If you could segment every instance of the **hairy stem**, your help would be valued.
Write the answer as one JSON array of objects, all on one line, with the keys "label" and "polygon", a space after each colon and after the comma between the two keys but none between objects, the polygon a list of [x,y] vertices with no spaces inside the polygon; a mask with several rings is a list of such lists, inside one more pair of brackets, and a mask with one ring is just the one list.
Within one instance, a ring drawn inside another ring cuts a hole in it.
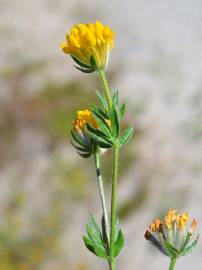
[{"label": "hairy stem", "polygon": [[172,257],[170,263],[169,270],[173,270],[175,266],[177,258],[176,257]]},{"label": "hairy stem", "polygon": [[101,201],[103,211],[104,223],[106,231],[108,241],[109,243],[109,232],[110,234],[109,223],[108,216],[106,202],[104,190],[104,187],[101,173],[100,168],[100,155],[98,151],[96,151],[94,155],[95,162],[96,172],[98,183],[99,190]]},{"label": "hairy stem", "polygon": [[117,186],[118,168],[118,145],[115,143],[113,150],[113,167],[112,184],[111,203],[111,222],[110,241],[110,250],[111,266],[111,270],[114,270],[115,268],[114,248],[115,238],[115,233],[116,227],[115,229],[116,224],[116,220],[117,202]]},{"label": "hairy stem", "polygon": [[109,110],[110,111],[112,105],[111,94],[110,96],[110,91],[107,80],[105,75],[105,71],[101,69],[101,70],[98,71],[98,72],[100,79],[102,82],[103,87],[107,101]]},{"label": "hairy stem", "polygon": [[[117,202],[117,187],[118,167],[119,148],[117,143],[114,143],[113,150],[113,163],[112,182],[111,201],[111,215],[110,234],[110,256],[109,265],[111,270],[115,270],[115,265],[114,248],[116,224],[116,220]],[[104,70],[100,70],[98,71],[103,87],[108,105],[108,111],[110,112],[112,105],[112,101],[108,84],[105,74]]]}]

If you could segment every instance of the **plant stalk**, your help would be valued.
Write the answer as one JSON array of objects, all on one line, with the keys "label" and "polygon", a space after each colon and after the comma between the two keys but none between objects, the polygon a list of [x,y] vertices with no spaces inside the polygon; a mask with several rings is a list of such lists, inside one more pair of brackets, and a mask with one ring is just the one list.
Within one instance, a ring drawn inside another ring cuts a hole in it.
[{"label": "plant stalk", "polygon": [[173,270],[175,266],[177,258],[176,257],[172,257],[170,263],[169,270]]},{"label": "plant stalk", "polygon": [[96,169],[96,173],[97,177],[99,190],[101,201],[103,211],[104,223],[106,231],[108,241],[108,243],[110,238],[109,237],[110,229],[109,225],[108,214],[107,209],[105,196],[104,189],[103,181],[100,169],[100,156],[99,151],[97,151],[94,153],[95,165]]},{"label": "plant stalk", "polygon": [[110,256],[111,270],[115,270],[115,263],[114,250],[115,238],[116,224],[116,220],[117,202],[117,186],[118,168],[118,149],[119,151],[118,144],[116,143],[114,144],[113,153],[113,167],[112,184],[111,203],[111,222],[110,241]]},{"label": "plant stalk", "polygon": [[[110,235],[110,258],[109,262],[110,270],[115,270],[115,262],[114,251],[116,223],[117,202],[117,186],[118,168],[119,148],[117,143],[114,143],[113,150],[113,164],[112,181],[111,202],[111,214]],[[108,111],[110,112],[112,105],[112,101],[108,84],[105,74],[104,69],[103,71],[102,69],[98,71],[99,76],[101,80],[105,94],[107,100],[108,106]]]},{"label": "plant stalk", "polygon": [[110,93],[110,91],[106,77],[105,72],[104,70],[100,69],[98,72],[100,78],[102,82],[104,91],[106,96],[107,101],[109,110],[109,112],[112,106],[112,101]]}]

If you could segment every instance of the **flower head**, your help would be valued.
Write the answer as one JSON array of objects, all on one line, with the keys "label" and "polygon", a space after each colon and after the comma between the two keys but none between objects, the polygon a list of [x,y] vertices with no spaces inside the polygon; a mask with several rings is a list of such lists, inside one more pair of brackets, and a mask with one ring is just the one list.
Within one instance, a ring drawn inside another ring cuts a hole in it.
[{"label": "flower head", "polygon": [[90,157],[92,153],[94,153],[96,149],[96,145],[95,143],[89,135],[86,128],[86,124],[87,124],[95,128],[98,128],[98,125],[91,111],[87,109],[83,110],[81,110],[77,111],[76,116],[76,117],[72,123],[72,128],[71,132],[73,139],[75,143],[72,143],[75,148],[76,149],[78,154],[85,158]]},{"label": "flower head", "polygon": [[73,122],[73,128],[76,132],[77,131],[79,130],[84,131],[85,127],[85,124],[88,124],[96,128],[98,128],[98,125],[93,116],[91,111],[87,109],[83,110],[81,110],[77,111],[77,115],[74,121]]},{"label": "flower head", "polygon": [[148,229],[145,234],[145,238],[150,241],[162,252],[166,255],[171,257],[175,256],[176,257],[186,255],[197,245],[198,235],[195,241],[189,244],[193,233],[196,227],[197,223],[195,219],[193,219],[190,230],[186,230],[186,226],[188,222],[189,218],[188,213],[178,214],[176,210],[170,209],[168,213],[165,217],[163,223],[159,218],[155,219],[149,227],[149,231]]},{"label": "flower head", "polygon": [[[71,129],[72,136],[74,140],[79,146],[75,145],[77,144],[72,143],[74,147],[78,150],[80,155],[84,157],[88,157],[97,150],[97,142],[90,132],[89,133],[89,129],[92,130],[98,130],[98,132],[102,132],[99,129],[100,127],[93,114],[91,110],[85,109],[86,110],[81,110],[77,111],[76,116],[76,117],[72,123],[72,131]],[[111,123],[109,119],[106,119],[104,121],[110,129]],[[101,147],[103,146],[98,145]]]},{"label": "flower head", "polygon": [[109,53],[113,47],[114,43],[114,34],[111,29],[107,26],[102,25],[102,23],[98,21],[94,24],[90,23],[86,24],[80,24],[73,26],[69,34],[66,35],[66,41],[62,42],[60,46],[64,53],[70,54],[77,64],[78,64],[83,68],[78,68],[82,71],[87,72],[92,72],[97,69],[101,69],[105,67],[108,61]]}]

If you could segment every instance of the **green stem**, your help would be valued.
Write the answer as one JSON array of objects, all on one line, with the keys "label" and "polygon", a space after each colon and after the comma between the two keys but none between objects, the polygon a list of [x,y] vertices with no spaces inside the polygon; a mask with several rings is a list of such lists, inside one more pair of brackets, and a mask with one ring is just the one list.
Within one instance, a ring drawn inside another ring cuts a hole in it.
[{"label": "green stem", "polygon": [[172,257],[170,263],[169,270],[173,270],[176,263],[177,258],[176,257]]},{"label": "green stem", "polygon": [[99,190],[101,201],[103,212],[104,221],[105,225],[106,233],[108,241],[109,241],[109,235],[110,231],[109,227],[109,223],[107,209],[105,197],[104,188],[102,177],[100,169],[100,156],[99,151],[96,151],[94,155],[96,169],[96,173],[97,177]]},{"label": "green stem", "polygon": [[[110,256],[109,265],[111,270],[115,270],[115,266],[114,249],[115,235],[116,225],[117,197],[117,187],[118,167],[118,154],[119,148],[117,143],[114,143],[113,150],[113,166],[112,183],[111,202],[111,215],[110,234]],[[100,69],[102,70],[98,70],[99,76],[102,82],[108,105],[108,111],[110,112],[112,105],[112,101],[108,84],[105,74],[104,70]]]},{"label": "green stem", "polygon": [[104,70],[100,69],[99,71],[98,69],[98,73],[103,85],[103,87],[106,97],[108,105],[109,110],[109,112],[112,106],[112,101],[110,93],[110,91],[106,77]]},{"label": "green stem", "polygon": [[117,202],[117,186],[118,168],[118,149],[119,151],[118,144],[116,143],[114,144],[113,153],[113,168],[112,185],[111,204],[111,222],[110,241],[110,256],[111,270],[114,270],[115,268],[114,248],[115,237],[115,233],[116,227],[115,229],[116,224],[116,220]]}]

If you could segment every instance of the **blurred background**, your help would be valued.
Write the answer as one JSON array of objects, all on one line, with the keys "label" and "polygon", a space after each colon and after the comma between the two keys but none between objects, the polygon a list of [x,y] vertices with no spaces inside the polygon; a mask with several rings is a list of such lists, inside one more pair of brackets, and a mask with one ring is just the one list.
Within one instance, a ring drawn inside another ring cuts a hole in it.
[{"label": "blurred background", "polygon": [[[168,0],[124,0],[101,1],[95,0],[34,0],[0,0],[0,240],[0,270],[99,270],[108,269],[107,264],[87,251],[84,247],[81,236],[84,232],[89,212],[93,213],[99,222],[101,212],[95,175],[91,159],[85,160],[78,156],[70,144],[70,128],[76,110],[84,108],[95,99],[95,90],[100,88],[96,74],[86,75],[75,69],[70,58],[61,52],[59,45],[73,24],[93,22],[97,19],[110,26],[115,31],[115,46],[112,52],[108,69],[108,75],[112,88],[119,87],[121,98],[127,102],[127,111],[126,122],[134,124],[136,132],[132,141],[121,151],[118,194],[119,198],[118,212],[125,236],[125,247],[118,258],[117,269],[145,269],[167,269],[168,259],[152,248],[148,242],[143,239],[144,232],[154,216],[162,216],[171,206],[185,212],[186,210],[199,221],[198,232],[202,230],[202,76],[202,2],[198,0]],[[202,246],[200,241],[198,247],[190,256],[179,260],[176,269],[200,269],[202,262]],[[105,170],[105,188],[110,192],[110,153],[105,153],[102,163]]]}]

